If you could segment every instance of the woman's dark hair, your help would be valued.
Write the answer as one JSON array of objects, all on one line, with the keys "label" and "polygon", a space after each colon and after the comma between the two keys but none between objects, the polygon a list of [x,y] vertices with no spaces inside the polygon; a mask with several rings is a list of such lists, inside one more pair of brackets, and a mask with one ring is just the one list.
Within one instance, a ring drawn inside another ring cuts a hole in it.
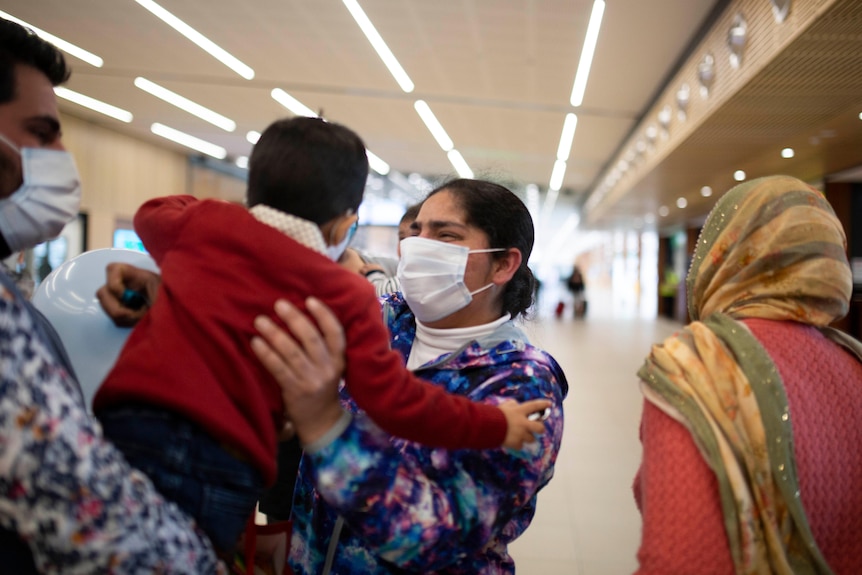
[{"label": "woman's dark hair", "polygon": [[[490,248],[517,248],[523,257],[520,266],[506,286],[503,296],[503,311],[510,313],[512,318],[526,313],[533,301],[535,279],[527,264],[534,244],[534,229],[532,219],[526,205],[512,192],[503,186],[483,180],[457,179],[443,184],[432,191],[428,197],[443,191],[450,192],[466,215],[466,223],[483,231],[488,237]],[[505,257],[504,253],[490,253],[494,257]]]},{"label": "woman's dark hair", "polygon": [[275,121],[264,131],[252,152],[249,162],[249,175],[247,191],[247,207],[262,204],[313,222],[320,225],[350,210],[356,212],[362,200],[368,173],[368,162],[364,144],[357,134],[344,126],[317,118],[297,117]]},{"label": "woman's dark hair", "polygon": [[64,57],[60,51],[51,44],[39,37],[32,31],[16,23],[0,18],[0,104],[9,102],[15,99],[16,90],[15,79],[15,65],[26,65],[37,69],[47,77],[53,86],[57,86],[65,82],[69,78],[71,71],[67,66]]}]

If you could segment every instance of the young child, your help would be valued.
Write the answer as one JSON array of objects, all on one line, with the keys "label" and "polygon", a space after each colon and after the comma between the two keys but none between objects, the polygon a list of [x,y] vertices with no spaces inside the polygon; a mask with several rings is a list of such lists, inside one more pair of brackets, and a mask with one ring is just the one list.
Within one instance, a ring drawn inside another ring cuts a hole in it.
[{"label": "young child", "polygon": [[262,490],[276,475],[277,433],[285,423],[282,397],[277,383],[253,355],[250,346],[255,315],[270,314],[276,299],[285,298],[300,307],[311,294],[330,307],[344,326],[347,348],[345,382],[354,400],[388,433],[428,445],[449,448],[517,448],[544,429],[541,422],[527,420],[528,413],[546,407],[541,401],[495,405],[476,403],[420,380],[404,367],[400,354],[391,350],[373,287],[362,277],[335,264],[356,228],[368,167],[364,143],[345,126],[302,117],[274,122],[262,135],[251,154],[246,208],[225,202],[176,195],[147,201],[135,215],[135,229],[162,270],[162,283],[152,307],[132,332],[116,364],[94,398],[94,410],[107,436],[126,454],[131,464],[150,475],[159,490],[195,517],[220,550],[232,549]]}]

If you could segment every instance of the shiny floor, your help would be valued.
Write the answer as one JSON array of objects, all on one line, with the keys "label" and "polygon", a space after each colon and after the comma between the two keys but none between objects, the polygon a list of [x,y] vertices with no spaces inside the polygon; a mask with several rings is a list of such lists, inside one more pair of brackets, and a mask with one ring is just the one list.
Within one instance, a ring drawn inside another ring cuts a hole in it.
[{"label": "shiny floor", "polygon": [[640,537],[640,517],[633,500],[631,484],[639,463],[640,447],[638,436],[641,403],[636,374],[651,346],[679,329],[680,324],[661,319],[652,319],[631,300],[615,297],[610,291],[592,290],[587,295],[589,306],[585,319],[574,319],[568,306],[562,319],[556,319],[552,311],[559,294],[548,293],[535,319],[526,326],[534,344],[547,350],[562,365],[571,389],[564,404],[566,419],[564,437],[553,480],[539,495],[536,516],[531,526],[510,548],[519,575],[614,575],[632,573],[636,567],[636,553]]}]

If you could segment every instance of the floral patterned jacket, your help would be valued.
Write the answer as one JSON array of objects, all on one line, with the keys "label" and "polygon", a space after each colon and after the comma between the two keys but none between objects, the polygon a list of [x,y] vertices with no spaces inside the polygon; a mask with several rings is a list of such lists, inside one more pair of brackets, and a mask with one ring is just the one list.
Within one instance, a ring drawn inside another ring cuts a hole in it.
[{"label": "floral patterned jacket", "polygon": [[[527,528],[534,514],[538,492],[551,479],[563,431],[562,401],[568,392],[567,380],[555,359],[528,344],[525,335],[509,321],[483,342],[472,342],[457,352],[442,356],[416,370],[423,378],[477,401],[497,404],[505,400],[552,399],[555,405],[545,423],[546,433],[518,452],[501,449],[480,451],[432,449],[386,435],[356,409],[342,387],[344,404],[354,415],[342,433],[326,445],[306,451],[294,500],[294,528],[289,563],[296,574],[320,574],[326,561],[330,538],[338,542],[331,550],[332,574],[433,573],[460,574],[500,574],[516,572],[506,546]],[[399,293],[384,297],[384,316],[392,336],[392,346],[407,359],[415,336],[415,319]]]},{"label": "floral patterned jacket", "polygon": [[[80,392],[61,350],[52,339],[38,312],[27,302],[5,274],[0,271],[0,529],[3,533],[0,571],[21,573],[4,561],[35,565],[40,572],[65,574],[124,573],[224,573],[206,537],[194,529],[194,523],[173,504],[165,502],[144,475],[130,467],[115,448],[103,439],[99,425],[88,415]],[[13,554],[26,547],[11,542],[26,541],[33,558],[23,562]]]}]

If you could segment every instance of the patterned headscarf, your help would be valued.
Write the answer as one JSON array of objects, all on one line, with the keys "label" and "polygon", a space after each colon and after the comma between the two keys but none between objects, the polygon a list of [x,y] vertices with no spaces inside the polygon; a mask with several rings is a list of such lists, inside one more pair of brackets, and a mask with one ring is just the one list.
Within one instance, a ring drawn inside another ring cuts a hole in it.
[{"label": "patterned headscarf", "polygon": [[791,417],[781,377],[765,350],[739,319],[749,317],[796,321],[820,327],[824,334],[862,356],[862,348],[855,340],[824,326],[847,313],[852,284],[842,227],[821,193],[795,178],[773,175],[736,186],[719,200],[707,219],[697,245],[686,284],[692,324],[653,349],[639,373],[645,398],[686,426],[717,478],[728,539],[737,574],[831,573],[812,536],[800,498],[794,455]]},{"label": "patterned headscarf", "polygon": [[821,193],[798,179],[786,176],[771,176],[750,181],[735,187],[719,200],[707,219],[695,250],[690,271],[686,281],[689,312],[694,321],[718,312],[726,313],[732,317],[752,317],[793,320],[818,326],[826,325],[847,314],[852,288],[852,278],[845,251],[846,241],[843,229],[829,204]]}]

